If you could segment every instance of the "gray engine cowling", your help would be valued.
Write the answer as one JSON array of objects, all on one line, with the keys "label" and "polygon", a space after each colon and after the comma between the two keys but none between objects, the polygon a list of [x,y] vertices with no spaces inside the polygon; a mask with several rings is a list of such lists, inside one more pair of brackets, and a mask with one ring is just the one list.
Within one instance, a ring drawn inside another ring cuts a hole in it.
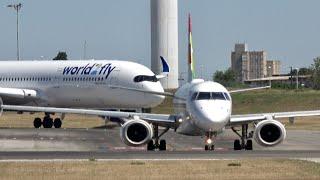
[{"label": "gray engine cowling", "polygon": [[282,142],[286,137],[286,131],[284,125],[278,121],[274,120],[266,120],[259,122],[256,126],[256,128],[254,134],[254,138],[256,142],[262,146],[274,146]]},{"label": "gray engine cowling", "polygon": [[124,123],[120,130],[120,135],[121,139],[126,145],[133,146],[140,146],[146,144],[151,140],[152,140],[153,134],[153,129],[151,125],[147,122],[146,121],[133,119],[134,120],[129,120]]}]

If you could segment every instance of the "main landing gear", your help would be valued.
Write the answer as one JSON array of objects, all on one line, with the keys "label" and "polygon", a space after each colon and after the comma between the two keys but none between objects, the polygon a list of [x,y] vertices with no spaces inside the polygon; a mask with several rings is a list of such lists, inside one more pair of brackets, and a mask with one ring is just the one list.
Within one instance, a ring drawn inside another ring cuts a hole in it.
[{"label": "main landing gear", "polygon": [[234,142],[234,150],[243,150],[241,149],[249,150],[253,150],[252,142],[252,138],[251,140],[253,134],[252,132],[248,133],[248,124],[243,124],[241,130],[241,135],[239,132],[240,130],[237,130],[233,127],[231,128],[235,134],[236,133],[240,138],[241,139],[236,139]]},{"label": "main landing gear", "polygon": [[33,124],[35,128],[41,128],[39,127],[43,126],[43,128],[50,128],[54,127],[57,128],[61,128],[62,122],[60,118],[55,118],[54,120],[51,118],[49,113],[46,113],[42,121],[41,118],[37,117],[34,120]]},{"label": "main landing gear", "polygon": [[147,150],[149,151],[153,151],[157,149],[160,151],[165,151],[166,149],[166,140],[162,139],[161,139],[159,143],[159,141],[160,137],[164,135],[169,129],[170,128],[166,128],[159,136],[159,127],[156,125],[154,125],[154,136],[152,140],[151,139],[147,145]]},{"label": "main landing gear", "polygon": [[204,150],[205,148],[205,151],[213,151],[215,146],[214,145],[214,137],[216,136],[215,133],[211,132],[207,132],[206,135],[205,146]]}]

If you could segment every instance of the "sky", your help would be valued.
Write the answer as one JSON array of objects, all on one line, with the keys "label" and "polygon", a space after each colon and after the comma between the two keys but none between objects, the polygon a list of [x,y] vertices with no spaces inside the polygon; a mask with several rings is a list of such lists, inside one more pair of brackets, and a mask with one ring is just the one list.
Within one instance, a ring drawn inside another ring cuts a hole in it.
[{"label": "sky", "polygon": [[[150,0],[92,0],[88,1],[80,0],[22,0],[18,1],[8,0],[0,0],[0,60],[16,59],[16,15],[14,11],[6,6],[10,4],[22,2],[23,6],[20,12],[20,59],[52,59],[60,51],[66,51],[69,59],[84,59],[84,44],[86,40],[86,57],[92,59],[114,59],[135,61],[150,67],[151,52],[150,17]],[[231,64],[231,52],[234,48],[234,43],[247,43],[250,50],[267,50],[268,58],[282,61],[281,72],[288,72],[290,66],[297,67],[309,67],[313,62],[313,58],[320,56],[320,15],[319,10],[320,0],[202,0],[178,0],[179,52],[179,72],[185,76],[187,59],[187,15],[191,12],[193,28],[193,43],[196,71],[198,75],[206,79],[210,79],[216,70],[226,70]]]}]

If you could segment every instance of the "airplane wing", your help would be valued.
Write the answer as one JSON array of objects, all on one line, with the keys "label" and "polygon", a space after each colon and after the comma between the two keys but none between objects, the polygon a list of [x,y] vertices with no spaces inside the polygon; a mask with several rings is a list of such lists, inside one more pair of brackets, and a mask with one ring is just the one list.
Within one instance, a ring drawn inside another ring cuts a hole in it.
[{"label": "airplane wing", "polygon": [[271,88],[271,86],[265,86],[263,87],[249,88],[244,89],[232,90],[229,91],[230,94],[235,93],[243,92],[252,91],[256,90],[267,89]]},{"label": "airplane wing", "polygon": [[31,97],[36,98],[38,94],[36,90],[28,89],[11,88],[0,88],[0,96],[2,96],[14,98],[22,98]]},{"label": "airplane wing", "polygon": [[178,121],[177,117],[169,115],[164,114],[160,114],[138,113],[129,112],[111,111],[98,110],[86,109],[64,108],[47,107],[29,106],[4,105],[1,105],[1,111],[6,110],[20,111],[27,112],[40,112],[57,113],[74,114],[93,115],[105,117],[114,117],[123,119],[124,121],[137,117],[150,123],[158,125],[163,127],[176,128],[178,125]]},{"label": "airplane wing", "polygon": [[232,115],[229,124],[229,126],[235,126],[243,124],[247,124],[249,123],[256,122],[272,118],[273,119],[282,118],[299,117],[316,116],[320,116],[320,110],[316,110],[312,111],[302,111],[284,112],[265,113],[258,114],[254,114],[238,115]]}]

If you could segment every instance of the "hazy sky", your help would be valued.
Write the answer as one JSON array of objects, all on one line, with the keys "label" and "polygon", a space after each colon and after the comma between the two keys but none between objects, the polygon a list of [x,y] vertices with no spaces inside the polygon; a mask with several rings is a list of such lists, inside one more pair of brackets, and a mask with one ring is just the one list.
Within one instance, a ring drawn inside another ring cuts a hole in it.
[{"label": "hazy sky", "polygon": [[[6,5],[19,2],[23,3],[20,16],[21,54],[21,59],[52,59],[59,50],[67,51],[69,59],[79,59],[83,57],[83,46],[85,39],[87,43],[87,57],[97,59],[113,59],[134,60],[150,67],[150,0],[92,0],[88,1],[74,0],[23,0],[19,1],[1,0],[0,5],[0,60],[16,59],[16,35],[15,12],[11,9],[7,8]],[[179,0],[179,56],[180,72],[186,72],[187,44],[187,13],[191,12],[193,24],[193,38],[195,54],[196,68],[198,72],[202,69],[203,75],[208,79],[214,71],[226,69],[230,66],[230,54],[237,42],[247,42],[250,50],[266,50],[270,59],[278,59],[282,61],[282,71],[287,71],[289,66],[300,67],[310,65],[314,57],[320,56],[320,14],[319,10],[320,0],[213,0]]]}]

